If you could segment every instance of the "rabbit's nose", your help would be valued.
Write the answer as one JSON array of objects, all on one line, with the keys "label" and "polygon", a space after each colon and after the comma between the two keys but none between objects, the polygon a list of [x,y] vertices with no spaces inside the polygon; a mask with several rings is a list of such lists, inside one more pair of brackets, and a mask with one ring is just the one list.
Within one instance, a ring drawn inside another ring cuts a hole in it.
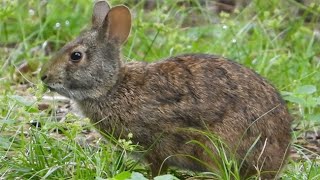
[{"label": "rabbit's nose", "polygon": [[46,75],[42,75],[41,78],[41,79],[43,82],[49,77]]}]

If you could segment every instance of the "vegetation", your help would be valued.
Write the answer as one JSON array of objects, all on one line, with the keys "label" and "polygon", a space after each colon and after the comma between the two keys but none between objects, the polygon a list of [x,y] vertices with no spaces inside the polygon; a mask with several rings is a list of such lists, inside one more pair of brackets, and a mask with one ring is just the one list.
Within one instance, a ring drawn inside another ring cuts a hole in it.
[{"label": "vegetation", "polygon": [[[0,179],[117,179],[147,179],[147,168],[138,160],[133,160],[131,155],[138,149],[130,140],[131,134],[126,140],[110,138],[102,139],[93,131],[88,119],[76,115],[74,111],[69,111],[70,104],[65,100],[58,97],[48,101],[48,95],[43,93],[43,89],[38,76],[39,68],[57,50],[65,43],[78,35],[84,28],[89,26],[93,3],[85,0],[71,1],[58,0],[52,1],[32,0],[28,1],[18,0],[2,0],[0,4],[0,144]],[[279,89],[295,119],[293,135],[293,144],[291,156],[288,164],[281,174],[282,179],[320,179],[319,156],[319,145],[320,101],[319,90],[320,74],[318,70],[320,63],[320,28],[320,5],[318,1],[302,4],[294,0],[272,0],[268,1],[252,0],[245,7],[236,9],[230,14],[224,12],[218,13],[212,10],[213,5],[207,1],[187,0],[189,1],[157,0],[153,8],[144,7],[146,1],[113,0],[109,3],[113,5],[126,3],[134,13],[133,26],[130,38],[123,49],[124,59],[151,61],[182,53],[206,53],[222,55],[253,69],[269,80]],[[171,175],[160,176],[156,179],[170,179],[207,176],[223,179],[239,179],[238,166],[232,159],[224,158],[218,172],[196,174],[172,170]],[[221,144],[221,157],[225,155]]]}]

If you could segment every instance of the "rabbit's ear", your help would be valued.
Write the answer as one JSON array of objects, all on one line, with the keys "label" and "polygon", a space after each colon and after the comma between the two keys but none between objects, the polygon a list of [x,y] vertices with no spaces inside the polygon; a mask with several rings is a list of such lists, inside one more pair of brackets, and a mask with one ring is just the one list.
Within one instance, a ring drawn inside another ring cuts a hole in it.
[{"label": "rabbit's ear", "polygon": [[110,9],[110,8],[109,4],[105,1],[97,1],[94,5],[93,9],[92,22],[92,28],[96,29],[100,27],[102,24],[108,13]]},{"label": "rabbit's ear", "polygon": [[111,9],[108,13],[103,25],[102,29],[103,33],[106,33],[108,39],[110,39],[114,40],[118,43],[122,44],[126,41],[128,36],[129,36],[131,28],[131,15],[130,11],[126,6],[122,5],[118,6],[116,6],[112,8]]}]

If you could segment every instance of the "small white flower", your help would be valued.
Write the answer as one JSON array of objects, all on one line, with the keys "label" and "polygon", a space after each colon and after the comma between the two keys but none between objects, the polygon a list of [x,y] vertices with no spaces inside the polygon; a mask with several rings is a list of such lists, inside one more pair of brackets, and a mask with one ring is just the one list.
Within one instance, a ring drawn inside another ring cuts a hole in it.
[{"label": "small white flower", "polygon": [[224,26],[221,28],[226,29],[229,27],[227,25],[222,25]]},{"label": "small white flower", "polygon": [[67,19],[65,22],[66,27],[67,26],[71,25],[70,24],[70,23]]},{"label": "small white flower", "polygon": [[35,11],[33,9],[29,9],[29,14],[30,16],[34,16],[35,15]]},{"label": "small white flower", "polygon": [[58,21],[55,25],[55,29],[60,29],[61,25]]},{"label": "small white flower", "polygon": [[236,39],[232,39],[232,43],[236,43],[238,41]]}]

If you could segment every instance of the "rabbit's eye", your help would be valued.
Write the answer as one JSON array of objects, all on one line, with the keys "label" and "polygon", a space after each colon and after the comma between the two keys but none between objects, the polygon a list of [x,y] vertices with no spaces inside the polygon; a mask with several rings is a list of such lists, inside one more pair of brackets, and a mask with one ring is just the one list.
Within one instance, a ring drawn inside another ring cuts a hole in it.
[{"label": "rabbit's eye", "polygon": [[73,62],[79,62],[82,58],[82,53],[80,52],[73,52],[70,56],[70,60]]}]

